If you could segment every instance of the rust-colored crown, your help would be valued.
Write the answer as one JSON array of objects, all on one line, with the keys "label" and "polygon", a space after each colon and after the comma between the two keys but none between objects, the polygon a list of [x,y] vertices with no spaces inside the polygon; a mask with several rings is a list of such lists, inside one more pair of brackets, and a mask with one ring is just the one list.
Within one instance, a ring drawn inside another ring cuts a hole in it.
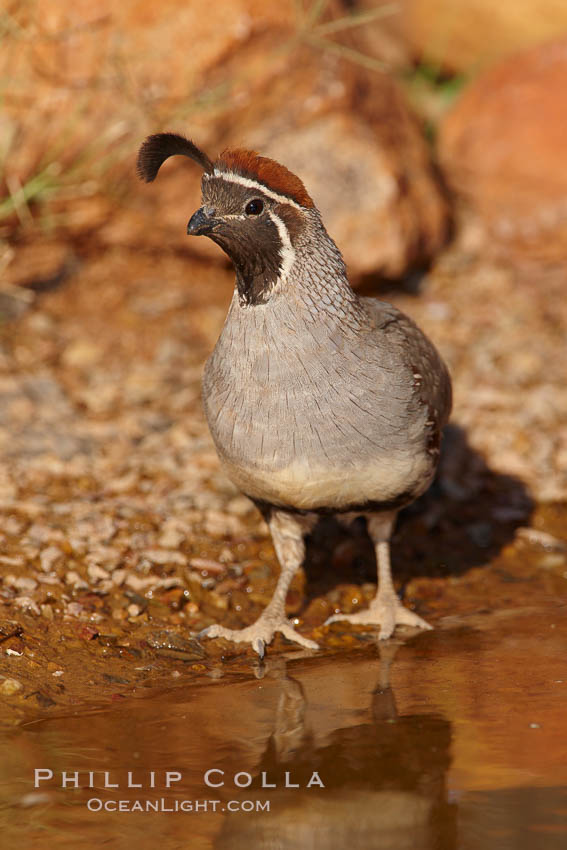
[{"label": "rust-colored crown", "polygon": [[242,176],[255,180],[274,192],[288,197],[304,208],[313,208],[314,204],[301,180],[284,166],[269,158],[258,155],[255,151],[240,149],[227,149],[219,157],[214,164],[216,169],[234,172]]}]

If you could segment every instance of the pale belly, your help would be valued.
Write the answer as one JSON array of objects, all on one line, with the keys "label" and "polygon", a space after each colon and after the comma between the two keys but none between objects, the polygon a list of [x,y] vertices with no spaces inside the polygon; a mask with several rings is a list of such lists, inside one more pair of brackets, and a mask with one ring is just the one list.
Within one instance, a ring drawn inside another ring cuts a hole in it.
[{"label": "pale belly", "polygon": [[408,502],[421,494],[430,483],[434,470],[428,456],[424,452],[419,455],[398,454],[361,465],[349,464],[342,467],[322,465],[299,458],[283,468],[251,466],[239,464],[221,455],[221,463],[227,475],[249,497],[272,504],[291,507],[300,510],[332,509],[343,510],[350,506],[372,502],[377,503],[394,501],[404,494],[409,494]]}]

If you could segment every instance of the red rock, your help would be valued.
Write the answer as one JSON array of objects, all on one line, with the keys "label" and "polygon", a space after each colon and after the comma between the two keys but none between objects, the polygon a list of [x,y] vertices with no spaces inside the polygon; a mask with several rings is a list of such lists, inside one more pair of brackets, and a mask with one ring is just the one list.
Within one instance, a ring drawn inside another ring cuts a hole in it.
[{"label": "red rock", "polygon": [[565,93],[567,89],[567,39],[562,40],[514,56],[482,75],[466,90],[456,105],[448,114],[440,127],[439,142],[440,161],[451,186],[477,214],[487,235],[505,248],[552,260],[565,257],[567,252],[567,172],[565,165],[567,146],[567,123],[565,119]]}]

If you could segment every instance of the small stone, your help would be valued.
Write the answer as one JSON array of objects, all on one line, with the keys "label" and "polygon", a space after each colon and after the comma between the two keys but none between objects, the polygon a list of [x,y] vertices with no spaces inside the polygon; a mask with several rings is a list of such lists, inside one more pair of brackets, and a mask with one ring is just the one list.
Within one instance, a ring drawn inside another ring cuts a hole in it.
[{"label": "small stone", "polygon": [[179,588],[183,586],[183,583],[180,578],[173,576],[169,577],[166,577],[159,580],[156,586],[168,590],[174,588]]},{"label": "small stone", "polygon": [[68,571],[65,575],[65,583],[72,585],[75,589],[82,590],[87,589],[88,585],[80,575],[75,571]]},{"label": "small stone", "polygon": [[111,577],[112,584],[116,586],[121,586],[124,582],[128,572],[124,569],[117,569],[112,572]]},{"label": "small stone", "polygon": [[180,531],[173,528],[168,528],[163,531],[158,540],[160,547],[164,547],[166,549],[178,549],[185,539],[185,535]]},{"label": "small stone", "polygon": [[22,567],[25,565],[25,561],[22,557],[18,556],[12,556],[14,557],[0,555],[0,564],[9,567]]},{"label": "small stone", "polygon": [[134,574],[128,574],[124,582],[126,586],[137,592],[144,592],[148,590],[148,588],[155,587],[159,582],[159,578],[156,576],[140,577]]},{"label": "small stone", "polygon": [[567,542],[564,541],[547,532],[531,527],[519,527],[516,532],[516,536],[534,546],[540,546],[549,552],[555,551],[560,552],[567,552]]},{"label": "small stone", "polygon": [[223,506],[223,499],[216,493],[204,490],[196,494],[194,498],[194,505],[198,510],[209,511],[219,511]]},{"label": "small stone", "polygon": [[99,360],[103,353],[101,348],[92,342],[84,339],[79,339],[68,345],[62,355],[62,360],[66,366],[80,369],[92,366]]},{"label": "small stone", "polygon": [[50,574],[38,574],[37,577],[38,582],[41,584],[51,585],[52,586],[61,584],[60,578],[54,573]]},{"label": "small stone", "polygon": [[92,564],[104,567],[108,571],[110,571],[118,566],[122,556],[122,552],[114,547],[101,545],[90,549],[85,559],[87,564]]},{"label": "small stone", "polygon": [[142,608],[138,605],[134,604],[130,604],[127,609],[127,612],[130,617],[137,617],[142,612]]},{"label": "small stone", "polygon": [[566,557],[564,554],[556,553],[549,553],[538,559],[538,567],[546,569],[555,569],[563,567],[566,562]]},{"label": "small stone", "polygon": [[15,694],[23,690],[23,686],[22,683],[15,679],[11,678],[6,678],[0,686],[0,693],[5,696],[10,696]]},{"label": "small stone", "polygon": [[92,583],[96,583],[108,579],[108,574],[106,570],[96,564],[90,564],[87,570],[89,581]]},{"label": "small stone", "polygon": [[208,510],[205,515],[204,528],[206,533],[215,538],[229,536],[237,536],[243,533],[243,526],[239,518],[233,515],[214,510]]},{"label": "small stone", "polygon": [[64,558],[64,554],[57,546],[49,546],[40,553],[40,564],[42,571],[47,572],[51,571],[56,566],[62,562]]},{"label": "small stone", "polygon": [[27,577],[21,576],[14,579],[11,583],[12,586],[21,591],[28,593],[32,592],[36,589],[38,585],[35,579]]},{"label": "small stone", "polygon": [[[109,492],[118,494],[127,492],[135,488],[138,482],[138,477],[135,472],[131,472],[120,478],[117,478],[111,481],[107,486]],[[109,408],[114,402],[114,398],[109,405]]]},{"label": "small stone", "polygon": [[4,530],[6,534],[14,536],[18,536],[22,534],[24,527],[23,523],[19,521],[16,517],[8,517],[4,523]]},{"label": "small stone", "polygon": [[192,568],[214,574],[219,574],[226,571],[226,566],[214,560],[203,558],[193,558],[188,562]]},{"label": "small stone", "polygon": [[29,610],[35,614],[40,615],[40,608],[34,600],[27,596],[21,596],[14,600],[14,603],[17,607]]},{"label": "small stone", "polygon": [[181,553],[172,551],[165,549],[151,549],[145,551],[144,554],[147,558],[155,564],[161,565],[176,564],[182,566],[187,566],[187,557]]},{"label": "small stone", "polygon": [[70,602],[66,607],[66,613],[74,617],[79,617],[82,613],[84,609],[83,605],[77,602]]}]

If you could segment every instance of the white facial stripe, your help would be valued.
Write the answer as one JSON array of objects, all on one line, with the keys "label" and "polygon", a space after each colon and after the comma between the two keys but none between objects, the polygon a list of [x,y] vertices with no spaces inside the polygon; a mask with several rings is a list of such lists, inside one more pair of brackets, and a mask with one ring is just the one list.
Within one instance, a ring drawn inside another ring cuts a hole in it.
[{"label": "white facial stripe", "polygon": [[228,172],[215,169],[213,175],[206,173],[203,176],[204,179],[210,179],[214,177],[223,179],[229,182],[241,185],[247,188],[257,189],[265,195],[279,203],[285,203],[301,211],[301,206],[287,196],[276,193],[269,189],[259,182],[232,172]]},{"label": "white facial stripe", "polygon": [[275,225],[281,240],[281,247],[280,252],[281,264],[279,282],[284,283],[296,259],[296,254],[290,240],[288,231],[283,221],[273,212],[269,210],[268,215]]}]

